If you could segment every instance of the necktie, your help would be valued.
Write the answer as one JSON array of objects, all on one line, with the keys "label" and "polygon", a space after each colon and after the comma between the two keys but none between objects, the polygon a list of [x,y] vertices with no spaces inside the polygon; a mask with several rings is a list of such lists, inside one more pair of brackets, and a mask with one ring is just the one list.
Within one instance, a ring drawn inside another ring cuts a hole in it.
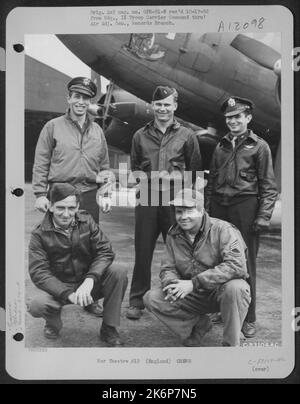
[{"label": "necktie", "polygon": [[234,150],[236,146],[236,142],[237,138],[235,135],[234,138],[233,136],[231,141],[233,149]]}]

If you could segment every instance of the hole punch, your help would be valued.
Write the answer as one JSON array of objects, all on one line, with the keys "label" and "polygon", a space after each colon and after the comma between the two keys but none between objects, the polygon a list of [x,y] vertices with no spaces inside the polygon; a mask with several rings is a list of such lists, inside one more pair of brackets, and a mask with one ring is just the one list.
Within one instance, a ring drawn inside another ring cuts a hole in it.
[{"label": "hole punch", "polygon": [[24,190],[21,188],[16,188],[12,190],[11,193],[16,196],[19,197],[20,197],[24,194]]},{"label": "hole punch", "polygon": [[16,333],[13,337],[14,340],[18,342],[21,342],[24,338],[24,337],[23,333]]},{"label": "hole punch", "polygon": [[20,53],[24,51],[24,46],[21,44],[14,44],[13,46],[14,50],[18,53]]}]

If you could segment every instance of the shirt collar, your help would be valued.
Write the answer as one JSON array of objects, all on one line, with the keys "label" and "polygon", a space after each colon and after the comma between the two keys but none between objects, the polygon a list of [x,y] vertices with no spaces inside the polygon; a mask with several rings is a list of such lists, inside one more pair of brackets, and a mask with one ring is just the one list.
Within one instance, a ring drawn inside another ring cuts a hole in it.
[{"label": "shirt collar", "polygon": [[[209,229],[211,224],[209,215],[208,215],[206,211],[203,216],[202,222],[199,230],[195,237],[195,242],[196,240],[198,241],[202,234],[206,234]],[[172,226],[170,230],[170,235],[173,236],[178,236],[180,235],[186,238],[185,232],[184,232],[178,224],[176,224]]]},{"label": "shirt collar", "polygon": [[[70,112],[70,108],[68,108],[66,112],[65,117],[74,124],[80,127],[80,126],[76,120],[72,119]],[[91,123],[92,122],[90,117],[88,113],[86,113],[86,117],[83,125],[81,129],[84,129],[88,127]]]},{"label": "shirt collar", "polygon": [[[254,134],[252,130],[248,129],[243,135],[240,135],[236,138],[241,140],[245,138],[249,139],[255,142],[257,142],[258,138],[257,135]],[[221,139],[221,142],[226,141],[231,142],[234,136],[229,132]]]},{"label": "shirt collar", "polygon": [[71,232],[76,225],[76,219],[74,218],[72,222],[71,222],[69,227],[67,228],[62,228],[56,224],[53,218],[53,216],[51,217],[53,225],[55,229],[61,231],[65,233],[71,233]]},{"label": "shirt collar", "polygon": [[[169,125],[167,129],[177,129],[182,125],[175,119],[174,119],[170,126]],[[155,120],[151,120],[153,121],[148,122],[145,127],[144,130],[146,130],[150,128],[151,127],[159,130],[155,122]]]}]

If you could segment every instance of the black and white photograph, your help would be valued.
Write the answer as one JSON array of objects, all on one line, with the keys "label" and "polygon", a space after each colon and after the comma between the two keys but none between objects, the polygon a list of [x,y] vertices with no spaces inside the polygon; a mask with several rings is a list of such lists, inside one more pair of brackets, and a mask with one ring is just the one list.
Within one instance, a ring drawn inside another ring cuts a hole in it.
[{"label": "black and white photograph", "polygon": [[[17,71],[23,95],[14,112],[8,112],[8,132],[22,133],[19,143],[24,153],[18,152],[24,184],[23,208],[12,218],[12,227],[22,217],[18,243],[9,238],[9,248],[15,246],[12,261],[24,263],[8,280],[13,294],[8,299],[8,330],[11,335],[22,333],[19,349],[33,364],[30,371],[15,358],[9,363],[16,375],[46,378],[98,378],[131,375],[137,379],[156,374],[161,378],[173,377],[254,377],[280,377],[292,370],[291,322],[293,275],[292,239],[293,203],[287,196],[293,194],[293,129],[288,101],[292,73],[287,67],[287,51],[292,45],[291,30],[283,31],[270,16],[281,13],[284,27],[288,25],[291,16],[279,7],[246,8],[238,7],[231,17],[229,6],[225,18],[220,7],[145,7],[85,8],[86,29],[63,28],[51,12],[45,28],[39,23],[32,30],[22,27],[24,49],[21,66],[11,68],[11,79]],[[75,357],[83,362],[83,369],[92,363],[87,374],[71,366]],[[11,30],[25,11],[20,9],[11,19]],[[54,358],[64,365],[60,369],[51,367]],[[235,363],[229,371],[224,364],[232,359]],[[221,358],[225,362],[216,369],[213,364]],[[71,9],[72,16],[76,22],[79,10]],[[50,365],[50,370],[43,369],[43,361]],[[12,55],[10,63],[15,64],[16,55]],[[14,215],[14,203],[8,214]],[[17,89],[7,94],[15,97]]]}]

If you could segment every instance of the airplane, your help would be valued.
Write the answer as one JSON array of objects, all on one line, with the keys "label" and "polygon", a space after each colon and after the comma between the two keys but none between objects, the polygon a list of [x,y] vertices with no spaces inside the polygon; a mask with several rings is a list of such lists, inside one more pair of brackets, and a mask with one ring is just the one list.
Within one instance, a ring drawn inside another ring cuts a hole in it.
[{"label": "airplane", "polygon": [[281,119],[280,90],[281,86],[280,61],[280,34],[249,35],[230,33],[136,33],[134,34],[87,34],[57,35],[58,39],[70,50],[94,71],[110,80],[107,93],[98,100],[98,107],[93,111],[95,115],[99,115],[108,143],[120,148],[127,153],[130,151],[131,140],[135,131],[152,118],[151,99],[152,92],[157,85],[166,85],[176,88],[179,94],[179,101],[176,116],[184,124],[193,128],[198,138],[204,159],[204,168],[208,169],[211,155],[217,142],[226,132],[225,120],[219,110],[222,103],[230,94],[254,100],[255,107],[251,128],[269,143],[273,155],[275,172],[280,188],[280,149]]}]

